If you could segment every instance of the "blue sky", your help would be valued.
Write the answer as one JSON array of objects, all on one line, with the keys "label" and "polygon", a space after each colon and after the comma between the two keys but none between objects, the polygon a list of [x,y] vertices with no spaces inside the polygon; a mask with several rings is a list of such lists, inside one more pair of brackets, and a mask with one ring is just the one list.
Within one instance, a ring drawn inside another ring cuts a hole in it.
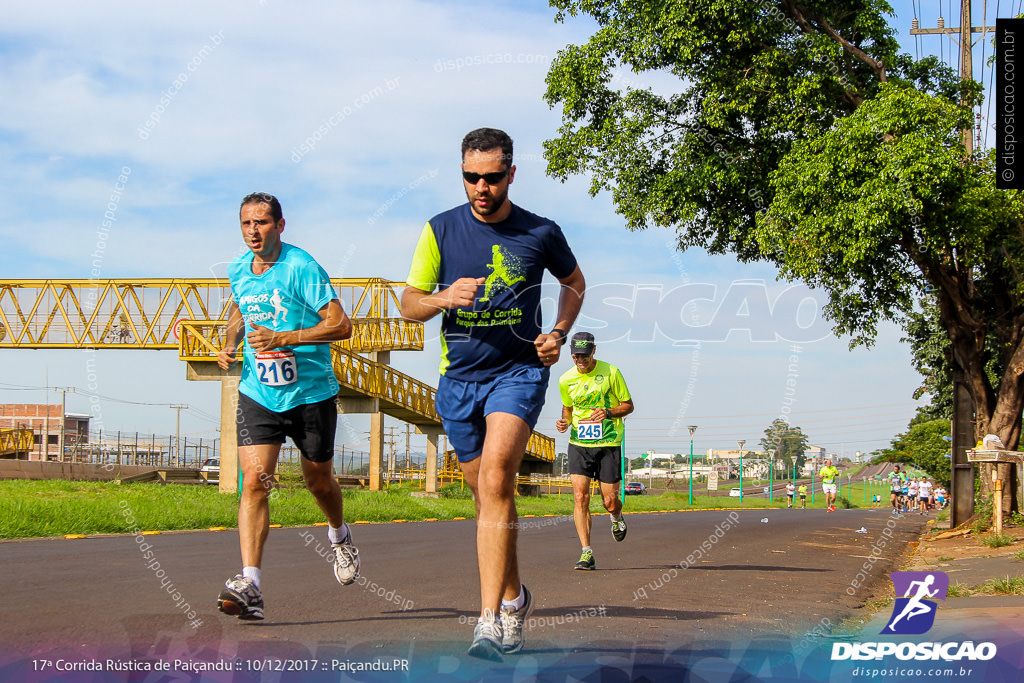
[{"label": "blue sky", "polygon": [[[248,191],[271,191],[281,199],[288,222],[284,238],[312,252],[333,277],[405,278],[418,231],[429,217],[465,200],[458,170],[460,137],[479,125],[503,128],[515,139],[517,172],[511,200],[562,225],[592,289],[580,323],[598,335],[600,357],[622,368],[638,407],[627,428],[627,451],[688,452],[687,424],[697,424],[694,451],[756,444],[767,425],[784,411],[817,444],[848,455],[885,446],[914,414],[913,390],[920,384],[898,330],[885,327],[872,350],[851,350],[814,317],[824,296],[777,280],[774,269],[692,251],[677,253],[668,230],[628,233],[607,196],[589,197],[584,177],[562,184],[546,176],[541,143],[555,135],[561,116],[542,101],[547,65],[566,44],[586,41],[594,25],[583,17],[558,23],[544,2],[467,3],[411,0],[352,3],[255,0],[244,2],[91,2],[4,3],[0,8],[0,168],[6,208],[0,266],[4,278],[89,278],[103,215],[119,175],[127,175],[102,256],[102,277],[208,277],[240,251],[237,204]],[[166,404],[188,403],[180,422],[189,439],[216,438],[217,384],[185,381],[185,367],[172,352],[106,351],[95,354],[104,430],[174,433],[176,412]],[[87,371],[82,351],[3,351],[0,402],[44,402],[44,384],[85,388]],[[393,366],[434,384],[439,351],[436,320],[428,325],[426,351],[393,353]],[[362,449],[368,420],[346,416],[338,440]],[[912,3],[894,3],[906,51],[916,52],[909,30]],[[538,428],[553,435],[559,400],[553,385]],[[88,398],[68,393],[68,411],[86,412]],[[922,26],[934,25],[936,2],[922,10]],[[919,50],[939,53],[940,38],[924,38]],[[570,367],[566,358],[553,376]]]}]

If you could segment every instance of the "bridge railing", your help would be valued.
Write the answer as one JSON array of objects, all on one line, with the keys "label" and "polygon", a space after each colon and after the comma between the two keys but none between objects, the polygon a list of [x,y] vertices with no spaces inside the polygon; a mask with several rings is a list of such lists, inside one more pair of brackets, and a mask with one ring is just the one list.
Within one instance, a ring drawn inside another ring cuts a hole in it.
[{"label": "bridge railing", "polygon": [[[174,349],[178,347],[179,326],[183,320],[226,320],[231,291],[226,278],[165,278],[143,279],[0,280],[0,347],[19,348],[123,348]],[[397,349],[414,348],[417,338],[422,349],[422,324],[401,321],[399,296],[404,283],[377,278],[340,278],[331,280],[350,318],[376,321],[362,328],[356,342],[365,347],[395,339]],[[390,347],[373,346],[376,350]]]}]

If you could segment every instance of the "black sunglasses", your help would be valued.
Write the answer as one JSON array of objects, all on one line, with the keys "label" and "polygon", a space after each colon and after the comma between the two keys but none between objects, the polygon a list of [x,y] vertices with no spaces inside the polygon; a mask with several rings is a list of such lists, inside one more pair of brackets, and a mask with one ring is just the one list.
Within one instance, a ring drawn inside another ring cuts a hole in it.
[{"label": "black sunglasses", "polygon": [[466,182],[474,185],[478,183],[481,178],[489,185],[494,185],[502,181],[509,174],[509,169],[504,169],[506,170],[496,172],[480,174],[471,172],[463,171],[462,175]]}]

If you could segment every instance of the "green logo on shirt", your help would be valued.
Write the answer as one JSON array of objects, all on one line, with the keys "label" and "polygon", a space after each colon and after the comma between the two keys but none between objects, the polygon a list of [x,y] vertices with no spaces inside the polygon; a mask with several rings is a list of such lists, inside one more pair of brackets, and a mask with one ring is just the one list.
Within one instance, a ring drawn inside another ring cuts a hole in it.
[{"label": "green logo on shirt", "polygon": [[497,294],[513,285],[526,279],[521,260],[511,252],[505,249],[499,244],[494,244],[492,248],[492,263],[486,265],[491,271],[484,283],[484,296],[478,300],[484,302],[489,301],[493,294]]}]

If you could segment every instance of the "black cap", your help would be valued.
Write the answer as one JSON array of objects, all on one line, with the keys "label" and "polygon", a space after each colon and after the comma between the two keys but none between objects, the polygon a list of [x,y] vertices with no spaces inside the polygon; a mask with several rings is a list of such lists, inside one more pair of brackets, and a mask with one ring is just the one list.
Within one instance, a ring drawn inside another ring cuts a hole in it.
[{"label": "black cap", "polygon": [[590,332],[578,332],[573,335],[570,344],[570,352],[574,355],[580,354],[587,355],[591,355],[595,348],[595,338]]}]

